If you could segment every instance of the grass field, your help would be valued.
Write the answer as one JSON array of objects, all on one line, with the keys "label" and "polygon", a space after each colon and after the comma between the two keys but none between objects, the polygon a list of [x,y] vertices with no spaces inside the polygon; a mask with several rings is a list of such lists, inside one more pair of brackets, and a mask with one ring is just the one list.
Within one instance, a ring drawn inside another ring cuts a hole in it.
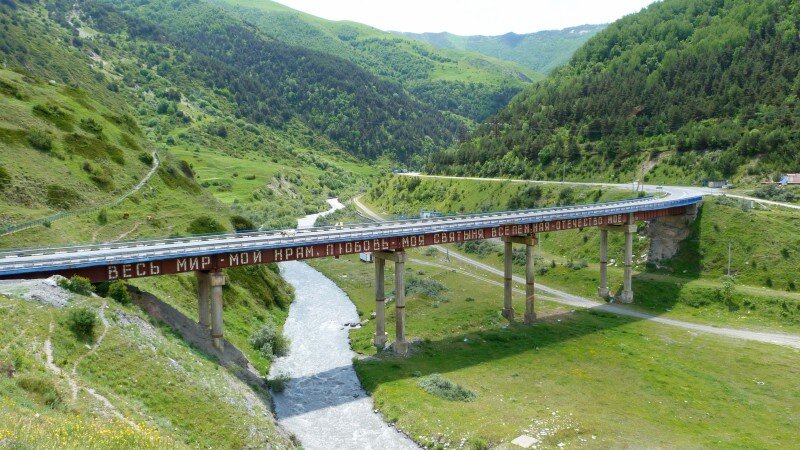
[{"label": "grass field", "polygon": [[[799,351],[784,348],[709,336],[589,310],[572,310],[541,299],[537,305],[540,320],[535,326],[508,325],[499,315],[502,303],[502,287],[476,277],[502,281],[446,261],[444,254],[413,250],[405,278],[434,280],[446,289],[435,296],[416,293],[407,296],[407,334],[418,341],[410,358],[398,360],[390,356],[355,362],[359,377],[387,419],[428,447],[458,444],[463,439],[477,447],[507,442],[521,434],[537,436],[545,446],[565,445],[588,447],[784,447],[794,442],[793,431],[800,423]],[[364,319],[374,310],[373,267],[350,257],[337,260],[316,260],[311,264],[338,283],[352,299]],[[417,385],[422,376],[437,373],[478,395],[472,402],[452,402],[427,393]],[[373,321],[350,334],[354,351],[372,355]],[[390,302],[387,322],[390,341],[394,332],[394,310]],[[516,294],[516,311],[524,310],[523,295]],[[445,269],[424,265],[415,260],[445,265]]]},{"label": "grass field", "polygon": [[[126,307],[109,300],[109,308],[101,312],[101,299],[75,295],[66,308],[56,308],[27,301],[0,297],[0,367],[13,367],[13,377],[4,371],[0,375],[0,446],[12,448],[149,448],[220,447],[225,448],[262,447],[271,443],[281,447],[290,446],[288,439],[279,433],[271,417],[267,398],[241,383],[234,375],[191,348],[168,329],[153,324],[136,308]],[[68,319],[77,308],[88,308],[98,316],[92,338],[78,338],[70,329]],[[45,365],[45,347],[52,343],[53,364],[63,372],[59,375]],[[72,383],[78,388],[73,398]],[[102,315],[108,322],[108,328],[102,323]]]}]

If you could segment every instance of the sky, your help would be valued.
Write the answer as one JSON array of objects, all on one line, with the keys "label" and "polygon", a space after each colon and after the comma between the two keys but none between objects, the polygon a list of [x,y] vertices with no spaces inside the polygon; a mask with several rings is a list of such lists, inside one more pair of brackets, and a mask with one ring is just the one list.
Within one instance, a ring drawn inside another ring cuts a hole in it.
[{"label": "sky", "polygon": [[536,31],[565,28],[585,24],[609,23],[626,15],[638,11],[654,0],[355,0],[276,0],[286,6],[331,20],[349,20],[366,24],[384,30],[414,32],[438,32],[445,31],[461,35],[497,35],[513,32],[522,34]]}]

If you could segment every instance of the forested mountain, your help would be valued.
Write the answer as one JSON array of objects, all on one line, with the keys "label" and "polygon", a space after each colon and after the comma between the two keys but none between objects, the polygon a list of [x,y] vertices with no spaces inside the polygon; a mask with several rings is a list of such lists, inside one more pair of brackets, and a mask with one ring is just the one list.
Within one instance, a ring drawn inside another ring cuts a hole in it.
[{"label": "forested mountain", "polygon": [[754,181],[780,172],[800,170],[800,110],[797,103],[800,90],[800,42],[798,35],[800,4],[790,0],[665,0],[616,22],[589,41],[574,56],[571,63],[514,100],[508,107],[480,127],[469,142],[456,149],[435,155],[428,169],[440,172],[519,175],[555,177],[563,172],[586,178],[629,180],[643,171],[651,170],[644,179],[700,182],[705,179],[733,178]]},{"label": "forested mountain", "polygon": [[458,50],[439,50],[432,46],[353,22],[335,22],[309,15],[274,2],[263,0],[213,0],[218,4],[258,27],[262,32],[286,43],[343,58],[384,79],[399,83],[417,99],[437,109],[450,112],[474,121],[483,120],[507,104],[510,99],[532,81],[543,78],[538,72],[512,62],[500,60],[477,53]]},{"label": "forested mountain", "polygon": [[[295,105],[265,103],[266,111],[256,107],[275,91],[300,82],[283,78],[267,89],[259,78],[237,76],[234,69],[220,58],[171,43],[168,35],[157,26],[103,3],[5,2],[0,5],[0,222],[0,229],[62,214],[70,217],[2,238],[6,246],[13,246],[183,234],[191,233],[189,223],[200,215],[214,218],[224,230],[233,228],[232,215],[243,216],[253,222],[247,226],[268,228],[292,226],[298,214],[320,210],[329,195],[345,195],[365,181],[362,164],[333,141],[340,127],[350,127],[343,117],[359,94],[373,110],[369,113],[376,121],[346,129],[354,134],[367,127],[403,145],[381,144],[353,138],[352,153],[410,148],[415,151],[436,145],[434,140],[410,125],[397,127],[400,113],[432,121],[431,127],[441,126],[443,136],[438,142],[450,142],[450,130],[440,125],[456,123],[429,109],[415,109],[418,104],[394,86],[360,71],[349,63],[323,55],[319,61],[294,68],[342,64],[355,70],[355,77],[367,83],[356,90],[349,82],[318,74],[307,103],[320,102],[325,106],[309,112]],[[162,165],[145,186],[121,203],[117,202],[147,175],[158,149]],[[226,204],[217,203],[201,189],[201,184]],[[222,162],[219,172],[196,172]],[[112,213],[111,202],[124,209],[126,214]],[[95,211],[71,216],[87,208]],[[244,171],[241,177],[231,164]],[[318,56],[311,52],[292,55]],[[307,82],[314,74],[303,74]]]},{"label": "forested mountain", "polygon": [[472,51],[493,57],[514,62],[543,74],[549,73],[553,70],[567,63],[575,51],[588,40],[606,27],[605,23],[598,25],[584,25],[558,30],[548,30],[525,34],[509,33],[498,36],[461,36],[446,32],[434,33],[419,33],[397,32],[396,34],[428,43],[440,49],[454,49]]}]

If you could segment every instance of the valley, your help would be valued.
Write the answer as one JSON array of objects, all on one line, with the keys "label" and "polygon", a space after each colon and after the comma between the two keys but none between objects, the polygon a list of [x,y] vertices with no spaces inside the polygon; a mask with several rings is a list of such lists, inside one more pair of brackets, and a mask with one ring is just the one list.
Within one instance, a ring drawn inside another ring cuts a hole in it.
[{"label": "valley", "polygon": [[800,423],[800,210],[800,189],[790,181],[799,172],[797,114],[800,9],[791,1],[663,0],[608,24],[495,36],[392,32],[356,22],[328,20],[269,0],[0,0],[0,448],[492,448],[788,448]]}]

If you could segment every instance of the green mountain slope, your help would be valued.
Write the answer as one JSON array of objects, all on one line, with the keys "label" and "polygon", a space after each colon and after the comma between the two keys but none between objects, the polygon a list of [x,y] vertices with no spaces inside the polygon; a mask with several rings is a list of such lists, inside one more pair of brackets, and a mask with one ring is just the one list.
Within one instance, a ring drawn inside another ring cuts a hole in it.
[{"label": "green mountain slope", "polygon": [[[66,14],[58,4],[20,4],[0,6],[0,58],[8,69],[0,72],[0,206],[0,227],[93,207],[96,211],[55,221],[4,237],[4,246],[16,246],[187,234],[190,222],[200,216],[209,216],[230,230],[232,214],[250,218],[253,227],[267,228],[293,226],[297,214],[315,212],[325,207],[324,199],[332,195],[347,195],[358,190],[379,164],[368,168],[298,116],[291,116],[275,126],[244,116],[241,104],[226,85],[208,85],[202,77],[194,77],[204,67],[193,59],[197,56],[157,39],[133,38],[121,31],[105,33],[93,27],[94,17],[108,19],[112,16],[103,4],[77,5]],[[160,150],[162,166],[137,194],[117,206],[108,206],[141,181],[150,169],[150,152]],[[421,135],[407,130],[405,146]],[[376,132],[396,139],[379,126]],[[423,137],[425,145],[432,146],[433,140]]]},{"label": "green mountain slope", "polygon": [[310,49],[343,58],[384,79],[399,83],[417,99],[440,110],[448,111],[473,120],[482,120],[502,107],[528,83],[543,78],[538,72],[514,63],[482,55],[478,53],[452,49],[439,50],[432,46],[353,22],[335,22],[312,16],[270,1],[238,0],[216,0],[217,4],[222,5],[246,20],[253,23],[266,34],[292,45]]},{"label": "green mountain slope", "polygon": [[498,36],[461,36],[446,32],[434,33],[419,33],[397,32],[398,35],[422,41],[441,49],[456,49],[476,52],[496,58],[515,62],[536,72],[546,74],[567,63],[577,49],[607,25],[585,25],[558,30],[549,30],[524,34],[509,33]]},{"label": "green mountain slope", "polygon": [[788,0],[771,0],[762,2],[701,0],[666,0],[616,22],[588,42],[575,55],[571,63],[523,95],[519,96],[489,124],[483,126],[469,143],[454,151],[437,154],[429,169],[439,171],[555,177],[562,172],[583,178],[629,180],[649,170],[648,178],[655,180],[691,182],[724,178],[754,182],[777,173],[800,170],[797,97],[800,87],[800,44],[797,39],[800,6]]}]

